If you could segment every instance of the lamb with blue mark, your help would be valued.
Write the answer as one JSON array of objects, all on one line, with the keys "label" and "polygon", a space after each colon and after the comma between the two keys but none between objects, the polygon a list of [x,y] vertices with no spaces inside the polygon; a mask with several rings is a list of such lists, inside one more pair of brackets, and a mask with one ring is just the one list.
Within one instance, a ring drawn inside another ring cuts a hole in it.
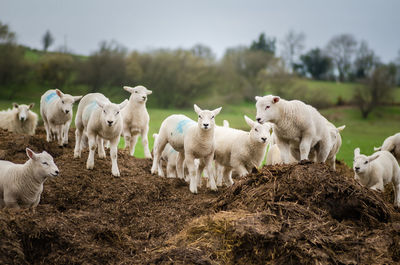
[{"label": "lamb with blue mark", "polygon": [[[214,136],[215,120],[215,116],[219,114],[222,108],[218,108],[214,110],[202,110],[195,104],[194,109],[198,116],[197,127],[196,122],[184,115],[172,115],[168,117],[162,122],[154,150],[155,150],[151,174],[160,174],[158,168],[159,162],[162,152],[168,142],[178,153],[176,165],[178,178],[184,179],[184,165],[188,167],[190,183],[190,191],[196,194],[202,171],[206,168],[209,179],[211,190],[218,190],[214,178],[214,172],[212,168],[212,162],[214,157],[215,143]],[[199,159],[200,162],[197,168],[195,164],[195,159]]]}]

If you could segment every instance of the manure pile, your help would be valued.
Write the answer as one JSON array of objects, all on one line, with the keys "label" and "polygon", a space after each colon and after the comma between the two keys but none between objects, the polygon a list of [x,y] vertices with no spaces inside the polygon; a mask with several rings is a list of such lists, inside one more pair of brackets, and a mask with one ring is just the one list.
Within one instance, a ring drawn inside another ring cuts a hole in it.
[{"label": "manure pile", "polygon": [[202,187],[198,195],[191,194],[186,183],[182,180],[162,178],[150,175],[151,160],[131,158],[126,151],[119,150],[118,162],[122,173],[120,178],[112,177],[109,156],[104,161],[96,157],[94,171],[85,170],[87,152],[83,152],[82,159],[73,159],[74,134],[70,131],[70,145],[61,149],[54,143],[46,143],[44,129],[40,127],[35,137],[19,136],[0,130],[0,158],[20,163],[26,162],[25,147],[31,147],[36,153],[46,149],[54,158],[61,172],[60,176],[46,181],[39,206],[34,210],[0,209],[0,264],[245,264],[371,264],[392,264],[400,262],[400,215],[392,204],[393,197],[390,189],[384,194],[367,190],[354,181],[352,171],[344,164],[337,162],[338,172],[330,171],[326,165],[308,163],[292,165],[264,167],[241,179],[236,179],[233,187],[219,189],[216,193]]}]

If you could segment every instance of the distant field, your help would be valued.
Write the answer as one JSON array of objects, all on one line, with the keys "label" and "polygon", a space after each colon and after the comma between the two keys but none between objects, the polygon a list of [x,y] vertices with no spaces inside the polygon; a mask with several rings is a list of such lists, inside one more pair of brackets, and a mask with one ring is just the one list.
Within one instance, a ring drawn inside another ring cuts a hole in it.
[{"label": "distant field", "polygon": [[[363,120],[358,109],[351,107],[343,107],[320,110],[324,115],[337,126],[346,125],[346,129],[342,132],[343,140],[343,144],[341,150],[338,155],[338,159],[343,159],[348,165],[352,165],[354,147],[360,147],[362,153],[371,154],[374,146],[380,146],[384,139],[388,136],[400,131],[400,107],[392,106],[394,107],[381,107],[373,111],[373,112],[367,120]],[[255,120],[255,108],[254,103],[244,103],[234,105],[222,105],[223,108],[220,115],[216,117],[217,124],[221,124],[224,119],[230,122],[231,127],[247,130],[249,129],[242,116],[246,115]],[[304,80],[299,80],[299,82],[306,82],[310,89],[317,90],[325,94],[333,101],[340,96],[347,101],[350,98],[355,84],[338,84],[331,82],[323,82]],[[153,144],[152,134],[158,132],[161,122],[168,116],[175,113],[184,114],[195,120],[197,116],[192,109],[183,110],[173,109],[158,109],[150,108],[150,124],[149,139],[151,149]],[[138,157],[143,157],[143,149],[139,138],[135,154]],[[0,109],[5,109],[11,107],[11,101],[0,99]],[[36,104],[33,110],[39,114],[39,98],[35,97],[33,100]],[[32,102],[32,96],[28,94],[26,100],[17,100],[18,103],[28,103]],[[396,89],[396,102],[400,102],[400,89]],[[120,147],[123,144],[121,139]]]}]

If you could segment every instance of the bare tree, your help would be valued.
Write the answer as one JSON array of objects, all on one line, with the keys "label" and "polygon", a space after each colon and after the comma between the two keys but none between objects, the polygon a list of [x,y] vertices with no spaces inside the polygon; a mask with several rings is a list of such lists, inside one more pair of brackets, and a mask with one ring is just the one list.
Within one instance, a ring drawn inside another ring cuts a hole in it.
[{"label": "bare tree", "polygon": [[304,33],[301,32],[297,33],[293,30],[290,30],[285,36],[281,43],[283,47],[282,54],[282,56],[286,64],[287,68],[294,72],[294,68],[295,62],[298,58],[303,50],[304,50],[305,46],[304,42],[306,37]]},{"label": "bare tree", "polygon": [[339,75],[339,81],[345,81],[351,68],[352,59],[356,50],[357,42],[354,36],[350,34],[342,34],[333,37],[329,42],[326,48],[327,53],[332,59],[338,71]]},{"label": "bare tree", "polygon": [[370,112],[376,107],[386,102],[390,101],[392,92],[393,92],[395,85],[395,72],[396,70],[393,64],[387,65],[382,65],[374,69],[372,73],[368,78],[364,80],[364,84],[359,87],[355,90],[354,99],[360,110],[363,118],[367,118]]},{"label": "bare tree", "polygon": [[48,29],[42,38],[43,50],[46,52],[49,47],[53,44],[54,40],[54,39],[49,30]]},{"label": "bare tree", "polygon": [[367,42],[365,41],[361,41],[360,45],[356,53],[356,57],[354,63],[354,68],[355,73],[354,73],[356,78],[364,78],[368,76],[379,63],[379,59],[375,54],[373,50],[369,48]]}]

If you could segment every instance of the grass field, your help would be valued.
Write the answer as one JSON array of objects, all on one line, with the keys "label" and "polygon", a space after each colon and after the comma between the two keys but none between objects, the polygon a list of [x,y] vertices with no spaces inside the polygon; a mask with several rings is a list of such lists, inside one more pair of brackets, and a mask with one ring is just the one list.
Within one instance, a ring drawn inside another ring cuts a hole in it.
[{"label": "grass field", "polygon": [[[321,113],[337,126],[346,125],[345,129],[342,133],[343,144],[338,155],[338,160],[345,160],[343,161],[351,167],[353,159],[353,151],[356,147],[360,147],[362,153],[371,154],[374,146],[380,146],[385,138],[400,131],[400,107],[380,107],[371,113],[368,119],[363,120],[358,110],[352,107],[342,107],[322,110]],[[224,105],[220,115],[216,117],[217,124],[221,125],[224,119],[230,121],[230,127],[248,130],[248,127],[244,120],[243,115],[248,115],[250,118],[255,119],[255,106],[251,103],[245,103],[237,105]],[[150,149],[153,145],[153,133],[157,133],[162,122],[167,116],[177,113],[183,114],[193,119],[198,119],[194,111],[190,109],[186,110],[166,109],[149,109],[150,119],[150,124],[149,137]],[[140,157],[144,156],[140,138],[135,151],[135,156]],[[11,106],[11,101],[0,100],[0,109],[5,109]],[[39,114],[39,104],[37,101],[33,111]],[[120,147],[124,144],[121,138]]]}]

